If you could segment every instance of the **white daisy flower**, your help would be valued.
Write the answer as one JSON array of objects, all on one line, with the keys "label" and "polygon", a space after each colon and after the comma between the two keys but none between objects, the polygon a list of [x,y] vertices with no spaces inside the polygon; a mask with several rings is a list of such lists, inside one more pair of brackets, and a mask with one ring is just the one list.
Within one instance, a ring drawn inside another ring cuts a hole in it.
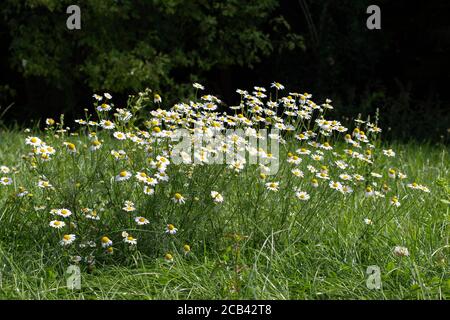
[{"label": "white daisy flower", "polygon": [[76,236],[73,234],[65,234],[60,242],[60,245],[65,246],[67,246],[71,244],[76,240]]},{"label": "white daisy flower", "polygon": [[50,222],[49,225],[54,228],[59,229],[65,226],[65,222],[56,220],[54,220]]},{"label": "white daisy flower", "polygon": [[145,225],[149,223],[149,220],[143,217],[137,217],[136,216],[135,221],[138,225]]}]

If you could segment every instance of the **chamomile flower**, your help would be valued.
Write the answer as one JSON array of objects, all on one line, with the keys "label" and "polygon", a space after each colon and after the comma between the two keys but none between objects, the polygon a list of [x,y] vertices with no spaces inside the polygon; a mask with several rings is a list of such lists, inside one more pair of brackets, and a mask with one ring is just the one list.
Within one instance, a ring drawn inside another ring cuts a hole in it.
[{"label": "chamomile flower", "polygon": [[50,222],[49,225],[54,228],[57,229],[63,228],[66,225],[65,222],[57,220],[54,220]]},{"label": "chamomile flower", "polygon": [[383,150],[383,154],[388,157],[395,157],[396,154],[395,153],[392,149],[386,149],[388,150]]},{"label": "chamomile flower", "polygon": [[136,245],[137,243],[137,239],[130,235],[128,233],[127,236],[123,238],[123,241],[128,244],[132,245]]},{"label": "chamomile flower", "polygon": [[72,215],[72,213],[69,209],[63,208],[61,209],[57,209],[56,214],[62,217],[66,218]]},{"label": "chamomile flower", "polygon": [[149,223],[149,220],[143,217],[137,217],[136,216],[135,221],[138,225],[145,225]]},{"label": "chamomile flower", "polygon": [[13,181],[11,178],[7,177],[1,177],[0,180],[0,184],[5,185],[10,185],[14,182]]},{"label": "chamomile flower", "polygon": [[306,201],[310,199],[310,195],[307,192],[303,191],[297,191],[295,194],[295,195],[299,200]]},{"label": "chamomile flower", "polygon": [[170,262],[170,263],[173,262],[174,259],[172,254],[168,253],[166,253],[164,257],[165,261]]},{"label": "chamomile flower", "polygon": [[123,132],[117,131],[113,133],[113,135],[116,139],[121,140],[125,140],[127,139],[126,135]]},{"label": "chamomile flower", "polygon": [[130,201],[125,201],[124,206],[122,209],[127,212],[132,212],[136,210],[134,203]]},{"label": "chamomile flower", "polygon": [[185,197],[179,193],[175,193],[172,199],[175,203],[182,204],[186,203],[185,202]]},{"label": "chamomile flower", "polygon": [[155,189],[152,188],[148,186],[144,186],[143,192],[145,193],[143,194],[149,195],[153,195],[155,193]]},{"label": "chamomile flower", "polygon": [[185,254],[189,254],[191,250],[191,249],[190,245],[186,244],[183,246],[183,250]]},{"label": "chamomile flower", "polygon": [[219,193],[216,191],[211,191],[211,196],[214,202],[216,203],[220,203],[224,201],[223,196]]},{"label": "chamomile flower", "polygon": [[367,218],[365,218],[364,221],[365,224],[368,225],[373,225],[373,221],[371,219]]},{"label": "chamomile flower", "polygon": [[65,145],[68,152],[71,153],[76,153],[77,151],[76,145],[72,143],[68,142],[64,142],[63,144]]},{"label": "chamomile flower", "polygon": [[101,112],[106,112],[111,110],[112,109],[111,105],[110,105],[106,103],[103,103],[96,108],[96,109]]},{"label": "chamomile flower", "polygon": [[28,146],[29,145],[36,147],[40,146],[42,144],[42,140],[37,137],[34,137],[30,136],[26,138],[25,142]]},{"label": "chamomile flower", "polygon": [[60,242],[60,245],[63,246],[67,246],[73,243],[76,239],[76,235],[74,234],[65,234]]},{"label": "chamomile flower", "polygon": [[177,233],[178,229],[172,224],[167,224],[165,232],[171,235],[173,235]]},{"label": "chamomile flower", "polygon": [[108,120],[101,120],[100,125],[102,128],[107,130],[111,130],[115,128],[115,124],[112,121]]},{"label": "chamomile flower", "polygon": [[332,189],[339,191],[342,189],[342,184],[340,182],[330,181],[329,183],[329,187]]},{"label": "chamomile flower", "polygon": [[369,185],[367,188],[366,186],[365,195],[367,197],[371,197],[375,195],[375,193],[371,187]]},{"label": "chamomile flower", "polygon": [[113,245],[112,239],[111,241],[110,238],[106,236],[103,236],[101,239],[101,244],[103,248],[107,248]]},{"label": "chamomile flower", "polygon": [[198,83],[193,83],[193,87],[196,89],[200,90],[204,90],[205,89],[204,86]]},{"label": "chamomile flower", "polygon": [[162,99],[160,95],[156,93],[154,95],[154,103],[158,103],[158,104],[162,102]]},{"label": "chamomile flower", "polygon": [[401,204],[398,199],[398,198],[394,196],[394,197],[391,198],[390,202],[393,206],[398,207],[401,205]]},{"label": "chamomile flower", "polygon": [[269,182],[265,184],[267,189],[271,191],[275,191],[275,192],[279,191],[279,182]]},{"label": "chamomile flower", "polygon": [[50,181],[45,180],[41,180],[39,181],[38,182],[38,187],[43,189],[52,188],[52,185],[48,182]]},{"label": "chamomile flower", "polygon": [[295,168],[296,169],[291,170],[292,174],[297,177],[303,178],[304,177],[304,173],[299,169]]},{"label": "chamomile flower", "polygon": [[115,177],[115,181],[122,182],[120,181],[125,181],[131,178],[131,174],[132,175],[129,171],[124,170],[122,171]]},{"label": "chamomile flower", "polygon": [[3,165],[1,166],[0,167],[0,172],[4,174],[9,174],[11,170],[10,169],[9,167]]},{"label": "chamomile flower", "polygon": [[271,85],[271,87],[278,89],[276,90],[282,90],[286,88],[281,84],[277,82],[273,82]]}]

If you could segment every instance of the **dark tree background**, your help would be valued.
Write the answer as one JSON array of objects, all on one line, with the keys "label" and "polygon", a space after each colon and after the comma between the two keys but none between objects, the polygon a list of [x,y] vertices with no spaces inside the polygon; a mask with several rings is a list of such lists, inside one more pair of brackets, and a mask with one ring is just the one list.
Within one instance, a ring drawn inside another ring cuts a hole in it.
[{"label": "dark tree background", "polygon": [[[292,91],[311,92],[318,101],[327,97],[331,98],[340,116],[369,115],[380,109],[382,125],[387,135],[395,138],[449,140],[450,129],[450,1],[364,0],[260,0],[256,1],[226,0],[222,1],[194,0],[78,0],[3,0],[0,4],[0,56],[0,116],[10,103],[14,103],[1,120],[7,125],[17,122],[28,126],[31,120],[58,116],[61,112],[74,117],[90,104],[92,92],[108,91],[118,99],[116,105],[125,103],[127,95],[149,87],[161,93],[167,106],[190,95],[192,82],[197,81],[206,85],[208,91],[231,103],[236,99],[235,88],[249,89],[254,85],[268,86],[271,81],[279,81]],[[70,31],[66,27],[66,7],[75,3],[81,7],[81,30]],[[382,30],[367,30],[367,7],[372,4],[380,5],[382,16]]]}]

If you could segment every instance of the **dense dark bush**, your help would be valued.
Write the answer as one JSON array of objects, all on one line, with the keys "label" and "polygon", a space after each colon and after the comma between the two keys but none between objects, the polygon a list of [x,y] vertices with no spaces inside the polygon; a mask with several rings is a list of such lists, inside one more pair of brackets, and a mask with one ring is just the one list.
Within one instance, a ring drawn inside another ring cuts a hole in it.
[{"label": "dense dark bush", "polygon": [[244,1],[235,0],[213,1],[160,0],[144,1],[123,0],[109,1],[84,0],[75,2],[81,7],[82,29],[70,31],[66,27],[66,8],[75,1],[49,0],[4,0],[0,5],[1,20],[0,105],[3,109],[11,103],[16,103],[6,114],[5,119],[23,122],[29,119],[56,115],[62,112],[75,115],[88,105],[92,92],[107,90],[124,103],[128,94],[149,87],[162,93],[165,102],[170,103],[188,95],[191,81],[199,81],[231,103],[237,98],[233,91],[235,87],[247,88],[252,83],[267,85],[272,81],[279,81],[291,89],[309,91],[319,98],[331,97],[345,116],[357,113],[372,114],[379,107],[383,126],[396,136],[440,139],[449,136],[449,94],[445,87],[449,82],[449,56],[450,30],[446,13],[450,8],[448,1],[431,1],[419,4],[404,0],[392,1],[376,1],[382,12],[382,30],[366,29],[367,7],[374,2],[365,0],[280,1],[274,0]]}]

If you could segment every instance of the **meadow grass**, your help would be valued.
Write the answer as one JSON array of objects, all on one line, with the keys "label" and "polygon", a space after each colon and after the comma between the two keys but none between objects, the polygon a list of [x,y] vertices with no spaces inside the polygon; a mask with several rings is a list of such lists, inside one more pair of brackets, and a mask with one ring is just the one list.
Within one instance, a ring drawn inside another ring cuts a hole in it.
[{"label": "meadow grass", "polygon": [[[319,106],[310,100],[311,95],[290,93],[288,97],[278,98],[282,85],[274,83],[275,91],[267,104],[263,103],[265,89],[259,87],[251,94],[241,90],[241,106],[231,107],[231,115],[215,112],[220,100],[207,94],[195,102],[177,104],[168,111],[160,110],[161,96],[148,91],[131,98],[126,109],[120,109],[111,117],[108,112],[114,109],[110,95],[95,96],[95,115],[86,110],[86,118],[77,121],[78,127],[68,128],[63,120],[47,119],[45,129],[0,129],[0,298],[5,299],[447,299],[450,295],[449,263],[450,199],[450,159],[448,145],[426,143],[382,143],[377,122],[357,118],[351,132],[338,121],[325,120],[325,115],[332,107],[329,100]],[[255,129],[278,128],[269,137],[279,145],[279,154],[255,147],[235,133],[214,141],[212,133],[229,127],[243,127],[249,139],[259,134]],[[194,157],[176,163],[177,147],[171,139],[180,127],[208,138],[207,144],[194,152]],[[81,270],[81,289],[68,288],[68,268],[74,264]],[[271,163],[243,164],[246,159],[235,153],[241,149],[262,156]],[[231,164],[211,164],[204,159],[220,152],[233,155]],[[279,164],[279,170],[271,171],[272,160]],[[203,89],[202,85],[193,84],[197,91]]]},{"label": "meadow grass", "polygon": [[[446,146],[410,143],[394,145],[397,155],[394,165],[430,187],[431,195],[409,199],[413,204],[400,206],[394,215],[385,211],[386,207],[366,207],[356,201],[345,201],[327,196],[310,209],[298,214],[305,216],[300,220],[277,226],[276,222],[285,214],[285,202],[259,204],[257,222],[248,230],[228,229],[242,235],[242,239],[230,237],[225,229],[213,236],[206,226],[199,224],[196,234],[197,243],[191,243],[192,250],[187,258],[180,252],[173,263],[167,263],[160,254],[166,250],[181,250],[177,247],[152,250],[112,265],[102,260],[90,270],[82,269],[82,290],[71,290],[66,287],[66,262],[52,246],[32,216],[37,213],[15,208],[15,213],[2,202],[0,217],[0,269],[2,277],[0,295],[1,299],[447,299],[450,295],[449,266],[449,244],[450,206],[445,200],[450,196],[444,186],[450,178],[450,160]],[[239,186],[230,186],[234,192],[227,192],[227,202],[232,202],[236,209],[254,217],[256,195],[246,192],[254,188],[254,180],[239,179]],[[13,163],[24,154],[23,141],[27,135],[20,132],[2,131],[0,163]],[[366,270],[369,265],[378,265],[381,270],[382,289],[369,290],[366,285],[367,277]],[[410,252],[410,257],[395,257],[391,249],[398,244],[406,245]],[[217,223],[223,223],[227,214],[234,214],[230,209],[216,211]],[[363,221],[369,214],[376,223],[369,232]],[[289,171],[280,171],[277,181],[288,180]],[[257,231],[259,239],[254,241],[251,228]],[[192,212],[192,214],[208,214],[204,212]],[[199,235],[205,233],[205,240]]]}]

